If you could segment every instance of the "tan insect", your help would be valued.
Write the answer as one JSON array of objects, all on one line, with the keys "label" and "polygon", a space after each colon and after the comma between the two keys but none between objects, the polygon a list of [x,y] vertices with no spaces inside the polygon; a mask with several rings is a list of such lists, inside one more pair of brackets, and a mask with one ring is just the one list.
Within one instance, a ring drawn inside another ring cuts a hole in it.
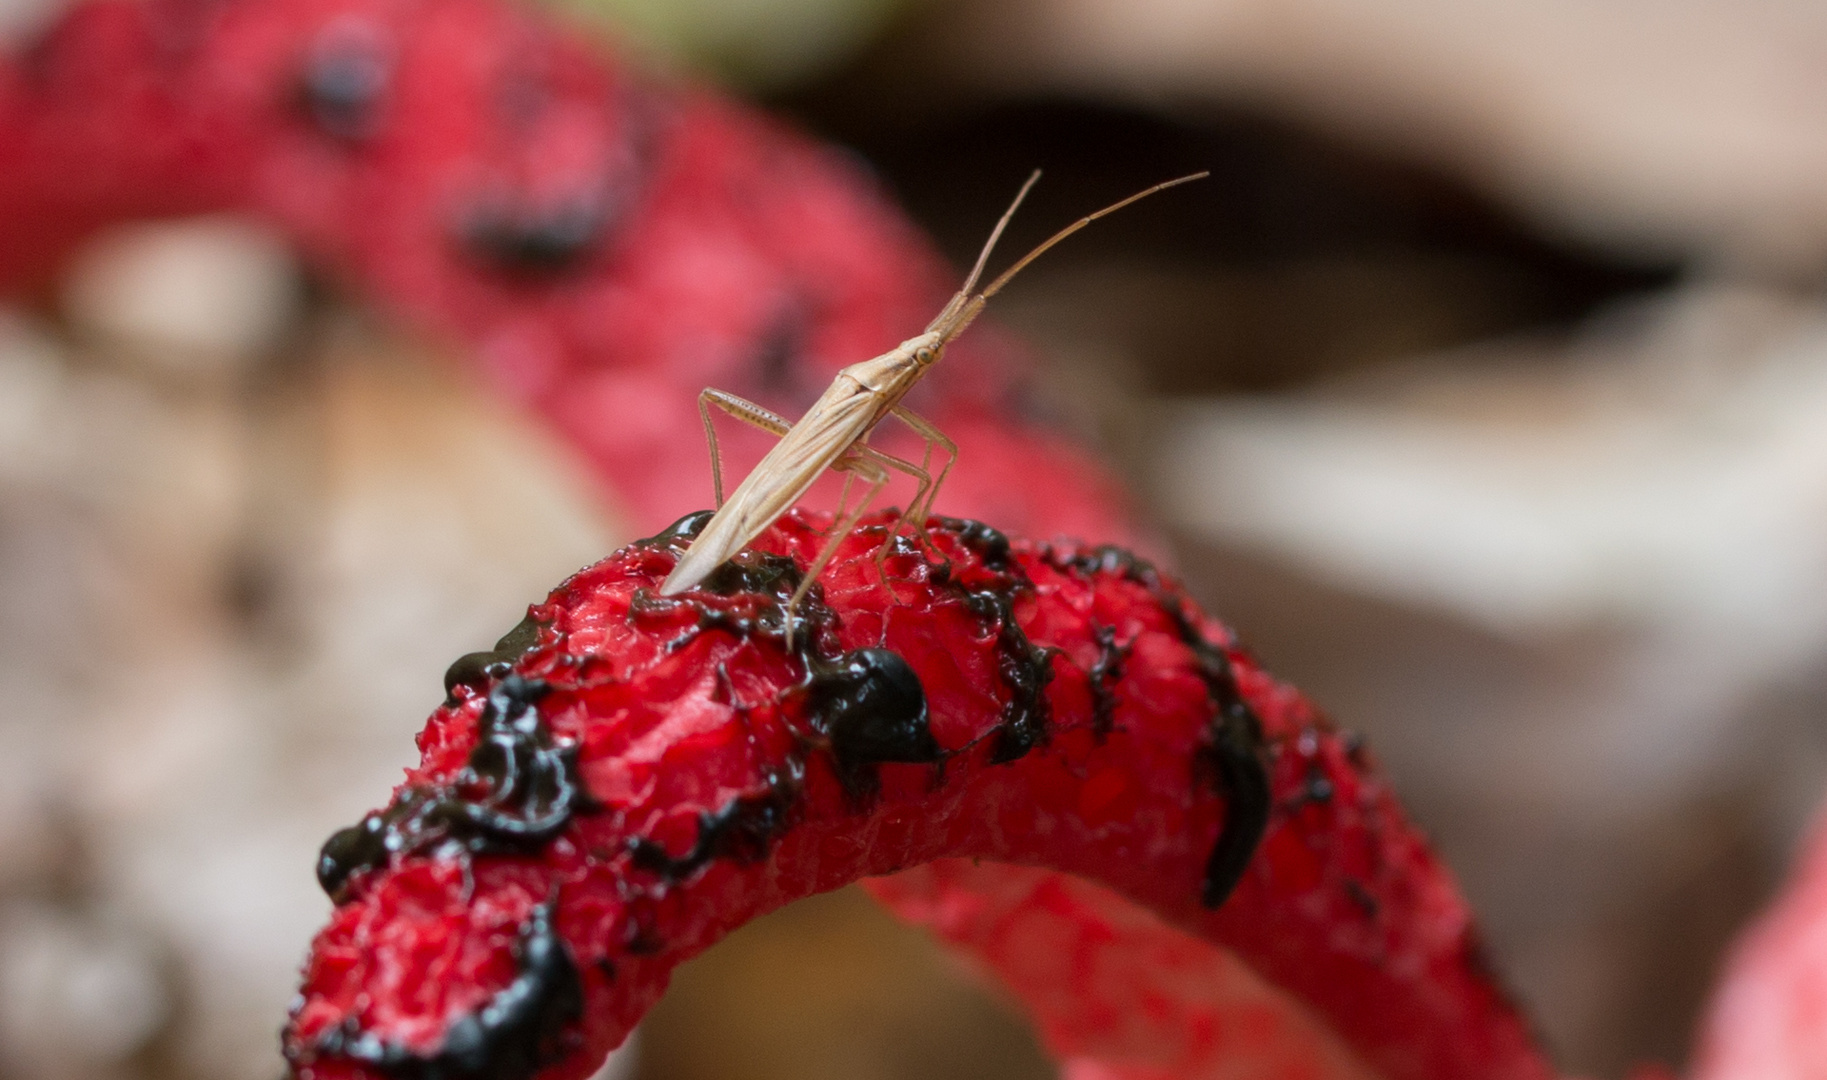
[{"label": "tan insect", "polygon": [[[927,420],[900,406],[900,401],[1009,280],[1045,251],[1090,223],[1159,191],[1210,175],[1202,172],[1158,184],[1076,221],[1040,244],[979,292],[972,292],[1001,234],[1041,173],[1034,171],[995,226],[964,284],[921,334],[872,359],[846,367],[797,424],[735,395],[709,388],[700,393],[699,407],[709,445],[718,508],[661,586],[661,595],[674,595],[694,587],[766,529],[804,494],[827,468],[847,474],[844,492],[830,537],[788,603],[791,613],[894,470],[912,476],[919,487],[894,529],[911,520],[919,528],[956,457],[957,446]],[[724,502],[719,446],[709,411],[712,406],[781,439]],[[888,415],[894,415],[926,441],[925,457],[919,465],[867,445],[871,431]],[[845,511],[852,479],[870,486],[853,510]],[[935,445],[948,455],[936,478],[929,471]]]}]

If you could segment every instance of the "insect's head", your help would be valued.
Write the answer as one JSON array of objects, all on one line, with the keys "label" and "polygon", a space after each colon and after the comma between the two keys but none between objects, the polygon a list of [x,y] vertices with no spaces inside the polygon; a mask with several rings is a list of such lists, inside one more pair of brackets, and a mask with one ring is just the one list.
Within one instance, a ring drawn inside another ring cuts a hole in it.
[{"label": "insect's head", "polygon": [[900,349],[907,355],[922,369],[930,367],[942,357],[951,337],[955,336],[956,330],[948,333],[942,328],[929,327],[924,333],[903,343]]}]

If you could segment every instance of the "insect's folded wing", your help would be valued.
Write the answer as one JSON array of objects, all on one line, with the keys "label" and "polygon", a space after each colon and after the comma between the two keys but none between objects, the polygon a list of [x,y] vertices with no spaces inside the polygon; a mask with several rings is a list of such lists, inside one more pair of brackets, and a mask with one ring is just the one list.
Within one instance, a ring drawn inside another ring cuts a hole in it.
[{"label": "insect's folded wing", "polygon": [[844,394],[834,385],[746,477],[695,540],[664,583],[661,592],[670,596],[695,586],[783,515],[840,456],[867,432],[878,410],[876,396],[859,389]]}]

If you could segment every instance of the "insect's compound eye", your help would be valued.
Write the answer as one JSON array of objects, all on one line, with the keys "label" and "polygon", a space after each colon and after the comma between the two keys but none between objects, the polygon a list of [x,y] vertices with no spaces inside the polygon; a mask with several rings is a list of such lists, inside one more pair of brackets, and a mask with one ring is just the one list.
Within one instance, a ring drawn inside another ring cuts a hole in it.
[{"label": "insect's compound eye", "polygon": [[932,363],[936,360],[937,354],[933,348],[925,346],[915,349],[914,357],[918,363],[924,366]]}]

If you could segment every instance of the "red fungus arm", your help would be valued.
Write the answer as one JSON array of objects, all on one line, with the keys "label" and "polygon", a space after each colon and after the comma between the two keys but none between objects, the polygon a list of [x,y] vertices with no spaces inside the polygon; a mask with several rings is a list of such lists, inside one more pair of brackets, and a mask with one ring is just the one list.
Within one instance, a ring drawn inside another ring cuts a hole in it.
[{"label": "red fungus arm", "polygon": [[1699,1029],[1691,1074],[1699,1080],[1800,1080],[1827,1075],[1827,925],[1827,813],[1818,812],[1811,834],[1805,841],[1781,893],[1760,918],[1743,933],[1725,960],[1721,977]]},{"label": "red fungus arm", "polygon": [[[1115,1061],[1076,1066],[1075,1076],[1202,1075],[1199,1017],[1256,1018],[1261,1030],[1203,1034],[1240,1065],[1254,1045],[1294,1076],[1545,1078],[1552,1073],[1481,963],[1465,903],[1356,746],[1255,665],[1167,579],[1117,550],[1014,544],[981,525],[935,520],[932,536],[945,561],[929,561],[906,539],[888,561],[891,588],[875,577],[874,551],[887,531],[882,516],[857,532],[807,603],[794,651],[784,645],[782,604],[820,543],[819,520],[795,513],[701,589],[667,600],[654,591],[681,551],[678,532],[637,544],[572,578],[531,611],[533,631],[453,670],[451,698],[420,736],[423,758],[387,809],[331,841],[322,875],[342,902],[315,945],[285,1046],[302,1080],[328,1080],[376,1067],[393,1074],[583,1077],[658,998],[673,967],[748,920],[799,897],[940,859],[992,860],[1068,872],[1098,887],[1035,871],[975,873],[955,860],[878,886],[954,940],[971,943],[1035,1005],[1056,1049]],[[1074,945],[1127,937],[1126,969],[1064,962]]]}]

